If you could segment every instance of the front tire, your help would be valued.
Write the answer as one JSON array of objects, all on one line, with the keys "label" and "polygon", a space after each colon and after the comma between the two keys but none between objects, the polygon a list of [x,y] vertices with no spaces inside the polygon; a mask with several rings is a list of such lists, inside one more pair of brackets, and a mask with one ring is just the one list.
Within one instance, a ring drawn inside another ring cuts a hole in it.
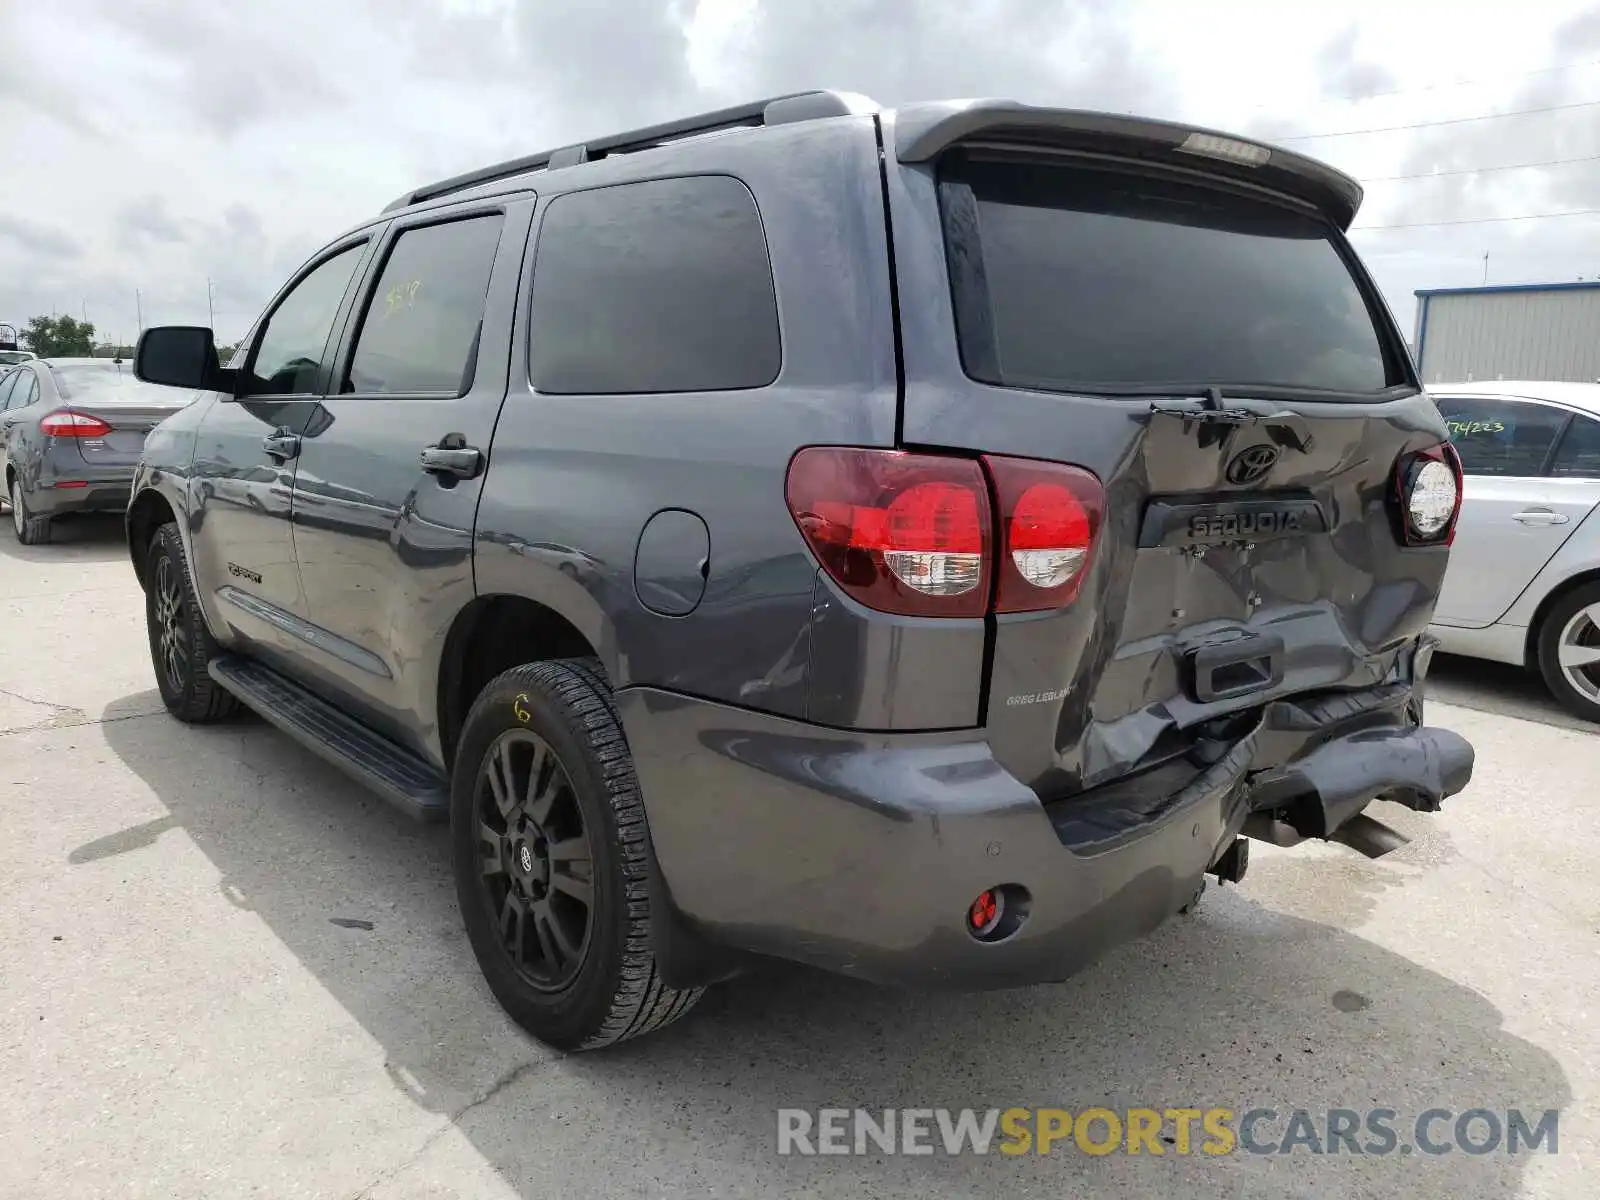
[{"label": "front tire", "polygon": [[1600,583],[1591,583],[1574,589],[1555,603],[1541,624],[1538,637],[1538,660],[1541,673],[1552,694],[1572,713],[1589,721],[1600,722]]},{"label": "front tire", "polygon": [[581,659],[527,663],[499,675],[480,694],[464,724],[452,779],[452,844],[459,904],[473,949],[492,994],[512,1018],[538,1040],[561,1050],[593,1050],[659,1029],[687,1013],[704,989],[675,990],[662,984],[652,947],[651,909],[660,903],[651,843],[632,759],[598,661]]},{"label": "front tire", "polygon": [[222,651],[203,623],[177,524],[168,522],[157,529],[149,547],[145,571],[147,627],[152,660],[161,697],[170,714],[189,724],[215,723],[236,714],[240,702],[214,681],[208,673],[208,663]]},{"label": "front tire", "polygon": [[13,476],[9,491],[9,504],[11,509],[13,530],[20,544],[28,546],[48,544],[51,540],[52,524],[50,516],[32,516],[27,507],[20,478]]}]

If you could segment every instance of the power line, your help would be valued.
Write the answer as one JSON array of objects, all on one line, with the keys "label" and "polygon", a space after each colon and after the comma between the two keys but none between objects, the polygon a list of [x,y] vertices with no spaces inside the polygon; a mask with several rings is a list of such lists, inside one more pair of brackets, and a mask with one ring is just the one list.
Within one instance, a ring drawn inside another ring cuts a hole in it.
[{"label": "power line", "polygon": [[1458,169],[1383,177],[1363,177],[1363,183],[1389,182],[1440,178],[1454,176],[1567,165],[1600,161],[1600,155],[1574,158],[1492,166]]},{"label": "power line", "polygon": [[1500,217],[1466,218],[1424,222],[1414,222],[1380,225],[1357,226],[1352,229],[1352,233],[1382,230],[1410,229],[1430,227],[1553,219],[1600,214],[1600,208],[1587,209],[1548,213],[1524,214]]},{"label": "power line", "polygon": [[1293,142],[1385,133],[1503,119],[1522,116],[1600,106],[1600,101],[1589,101],[1465,117],[1421,122],[1409,124],[1284,137],[1275,137],[1268,140],[1279,142]]},{"label": "power line", "polygon": [[[1359,103],[1367,100],[1397,96],[1419,94],[1451,88],[1470,86],[1479,86],[1505,79],[1551,74],[1600,66],[1600,60],[1592,60],[1584,62],[1567,64],[1519,72],[1505,72],[1468,80],[1459,80],[1371,93],[1318,98],[1318,103]],[[1280,100],[1251,106],[1251,110],[1280,107]]]}]

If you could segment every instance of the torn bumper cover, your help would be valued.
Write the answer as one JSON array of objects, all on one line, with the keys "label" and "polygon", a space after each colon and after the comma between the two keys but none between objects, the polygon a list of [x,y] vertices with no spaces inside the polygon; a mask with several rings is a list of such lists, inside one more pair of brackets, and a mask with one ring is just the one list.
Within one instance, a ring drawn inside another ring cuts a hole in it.
[{"label": "torn bumper cover", "polygon": [[1285,845],[1304,838],[1330,838],[1375,799],[1392,800],[1417,811],[1438,812],[1445,798],[1462,791],[1471,780],[1475,752],[1468,741],[1451,731],[1410,722],[1412,690],[1408,684],[1392,685],[1310,701],[1280,701],[1267,706],[1256,728],[1172,799],[1180,807],[1186,796],[1232,789],[1236,808],[1229,822],[1248,834]]},{"label": "torn bumper cover", "polygon": [[[986,989],[1064,979],[1113,947],[1153,930],[1187,903],[1204,877],[1226,859],[1241,833],[1292,841],[1327,836],[1371,855],[1384,841],[1364,806],[1379,797],[1430,810],[1469,782],[1474,752],[1460,736],[1419,724],[1418,694],[1409,680],[1363,690],[1268,702],[1242,734],[1197,746],[1195,755],[1110,786],[1048,801],[1003,767],[981,731],[911,735],[838,731],[641,688],[619,697],[672,910],[704,944],[805,962],[876,982]],[[1023,905],[1014,929],[997,940],[982,941],[967,927],[968,908],[991,888]]]},{"label": "torn bumper cover", "polygon": [[1475,752],[1462,736],[1440,728],[1415,727],[1407,729],[1376,729],[1350,734],[1315,750],[1297,762],[1255,783],[1251,794],[1253,810],[1282,808],[1286,821],[1303,837],[1328,838],[1375,798],[1393,800],[1418,811],[1437,812],[1445,798],[1462,790],[1471,779]]}]

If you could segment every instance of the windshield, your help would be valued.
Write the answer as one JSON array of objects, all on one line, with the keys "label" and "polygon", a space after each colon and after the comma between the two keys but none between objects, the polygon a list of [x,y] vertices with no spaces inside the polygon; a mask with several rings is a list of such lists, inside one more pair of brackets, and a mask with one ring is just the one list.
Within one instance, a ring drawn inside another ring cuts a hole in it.
[{"label": "windshield", "polygon": [[31,360],[34,356],[30,353],[17,351],[6,351],[0,350],[0,365],[9,365]]},{"label": "windshield", "polygon": [[58,393],[64,399],[80,398],[91,393],[106,399],[130,400],[143,399],[161,402],[171,401],[171,390],[143,383],[134,375],[132,363],[108,359],[102,361],[49,364]]},{"label": "windshield", "polygon": [[968,373],[985,382],[1083,391],[1250,386],[1374,393],[1394,384],[1372,312],[1328,225],[1309,214],[1226,190],[1134,172],[1027,161],[965,161],[943,174],[943,197],[962,350]]}]

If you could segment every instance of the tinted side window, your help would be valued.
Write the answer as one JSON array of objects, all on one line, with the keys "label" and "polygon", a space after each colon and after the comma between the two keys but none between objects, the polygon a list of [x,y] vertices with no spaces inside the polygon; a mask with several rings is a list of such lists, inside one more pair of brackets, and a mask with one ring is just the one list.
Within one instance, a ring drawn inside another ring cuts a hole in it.
[{"label": "tinted side window", "polygon": [[17,381],[20,377],[21,372],[11,372],[8,376],[0,371],[0,411],[6,410],[9,406],[9,399]]},{"label": "tinted side window", "polygon": [[19,379],[9,405],[11,410],[30,406],[39,400],[40,393],[40,386],[37,376],[31,371],[25,371],[20,373]]},{"label": "tinted side window", "polygon": [[470,384],[487,289],[504,219],[497,214],[406,230],[395,241],[370,299],[359,334],[344,390],[359,393],[463,393]]},{"label": "tinted side window", "polygon": [[301,279],[267,319],[246,384],[246,394],[301,394],[313,391],[317,373],[337,311],[360,256],[362,244],[355,245],[326,260]]},{"label": "tinted side window", "polygon": [[650,181],[564,195],[551,202],[543,218],[536,253],[531,322],[530,374],[534,386],[541,392],[574,394],[706,391],[763,387],[775,380],[781,363],[780,333],[773,279],[763,228],[751,192],[740,182],[724,175]]},{"label": "tinted side window", "polygon": [[1329,225],[1306,214],[1220,189],[1136,174],[1024,161],[956,161],[941,173],[941,197],[962,357],[968,374],[984,382],[1023,387],[1111,392],[1143,387],[1281,386],[1371,394],[1393,383],[1375,319]]},{"label": "tinted side window", "polygon": [[1575,416],[1557,451],[1551,473],[1558,476],[1600,479],[1600,420]]},{"label": "tinted side window", "polygon": [[1436,400],[1467,474],[1502,476],[1542,476],[1546,456],[1568,417],[1564,411],[1542,405],[1495,398],[1467,398],[1443,397]]}]

